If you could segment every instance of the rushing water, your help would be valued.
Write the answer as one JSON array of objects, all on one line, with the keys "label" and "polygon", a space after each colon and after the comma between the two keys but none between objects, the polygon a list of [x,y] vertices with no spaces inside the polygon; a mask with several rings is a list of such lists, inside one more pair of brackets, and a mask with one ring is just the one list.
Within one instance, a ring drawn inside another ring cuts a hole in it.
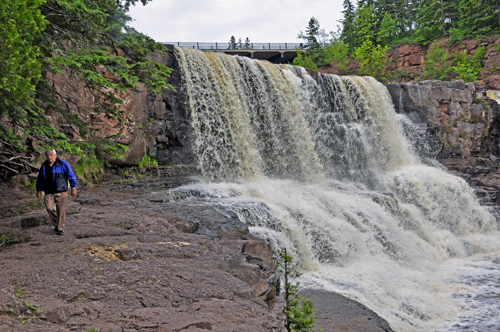
[{"label": "rushing water", "polygon": [[499,309],[498,279],[500,260],[499,225],[492,213],[478,203],[471,188],[464,181],[437,168],[424,165],[417,150],[425,149],[425,139],[404,116],[396,114],[389,93],[383,85],[370,77],[343,77],[321,74],[315,79],[301,68],[212,53],[176,48],[176,54],[181,66],[184,93],[188,97],[195,151],[199,168],[208,182],[182,187],[171,191],[171,199],[212,206],[224,213],[234,213],[249,226],[252,233],[266,240],[276,250],[287,249],[303,267],[302,285],[335,291],[360,301],[389,322],[395,331],[497,331],[500,327],[493,310]]}]

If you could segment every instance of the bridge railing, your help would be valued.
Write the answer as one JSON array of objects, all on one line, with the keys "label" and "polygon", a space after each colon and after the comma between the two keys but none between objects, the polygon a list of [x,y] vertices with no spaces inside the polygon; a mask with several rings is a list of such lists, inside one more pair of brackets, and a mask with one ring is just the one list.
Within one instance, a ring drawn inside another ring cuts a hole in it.
[{"label": "bridge railing", "polygon": [[238,44],[232,45],[228,42],[220,42],[222,43],[214,42],[164,42],[161,44],[169,44],[181,47],[185,47],[192,48],[200,50],[244,50],[293,50],[297,48],[302,49],[304,48],[303,44],[299,43],[250,43],[241,45],[241,48]]}]

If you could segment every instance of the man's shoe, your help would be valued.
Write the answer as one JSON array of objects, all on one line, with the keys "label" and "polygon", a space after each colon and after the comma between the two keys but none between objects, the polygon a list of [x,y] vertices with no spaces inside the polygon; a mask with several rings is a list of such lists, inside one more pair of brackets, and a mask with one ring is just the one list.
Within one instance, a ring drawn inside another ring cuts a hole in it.
[{"label": "man's shoe", "polygon": [[54,228],[55,233],[56,232],[58,232],[58,229],[56,225]]},{"label": "man's shoe", "polygon": [[57,235],[64,235],[65,233],[65,231],[63,230],[59,231],[57,231]]}]

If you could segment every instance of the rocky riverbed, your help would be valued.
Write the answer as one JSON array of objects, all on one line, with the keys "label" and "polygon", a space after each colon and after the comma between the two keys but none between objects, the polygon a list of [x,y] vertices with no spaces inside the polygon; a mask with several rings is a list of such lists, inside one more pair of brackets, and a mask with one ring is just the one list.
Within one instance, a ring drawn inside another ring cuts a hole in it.
[{"label": "rocky riverbed", "polygon": [[[167,331],[283,331],[282,297],[276,294],[277,281],[270,247],[263,241],[251,235],[247,227],[234,216],[223,215],[219,212],[160,200],[166,190],[191,180],[180,177],[175,181],[146,176],[118,181],[116,175],[104,185],[80,190],[77,197],[69,201],[66,232],[64,236],[56,236],[44,210],[37,210],[41,205],[33,200],[35,190],[10,183],[1,183],[0,260],[0,331]],[[333,293],[312,291],[307,294],[316,302],[316,311],[321,315],[316,324],[325,331],[391,331],[387,323],[373,312],[356,302]]]}]

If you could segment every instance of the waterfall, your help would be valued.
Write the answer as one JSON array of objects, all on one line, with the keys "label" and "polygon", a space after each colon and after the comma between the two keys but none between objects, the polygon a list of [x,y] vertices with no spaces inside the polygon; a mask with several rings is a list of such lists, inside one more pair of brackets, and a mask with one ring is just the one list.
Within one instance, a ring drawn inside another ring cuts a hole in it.
[{"label": "waterfall", "polygon": [[[387,89],[373,78],[317,74],[315,78],[302,68],[195,50],[176,48],[176,56],[180,64],[183,81],[182,90],[187,96],[198,166],[207,182],[177,188],[168,192],[171,200],[184,200],[212,206],[224,213],[236,214],[240,220],[248,225],[253,234],[266,240],[275,251],[285,249],[300,263],[304,273],[301,280],[303,286],[335,291],[359,301],[387,320],[395,331],[460,330],[461,324],[477,314],[464,299],[484,286],[465,282],[461,277],[465,266],[494,261],[500,251],[498,222],[492,212],[480,205],[466,182],[438,168],[426,166],[416,152],[423,137],[407,137],[416,132],[407,118],[396,113]],[[478,327],[488,323],[478,318]]]}]

